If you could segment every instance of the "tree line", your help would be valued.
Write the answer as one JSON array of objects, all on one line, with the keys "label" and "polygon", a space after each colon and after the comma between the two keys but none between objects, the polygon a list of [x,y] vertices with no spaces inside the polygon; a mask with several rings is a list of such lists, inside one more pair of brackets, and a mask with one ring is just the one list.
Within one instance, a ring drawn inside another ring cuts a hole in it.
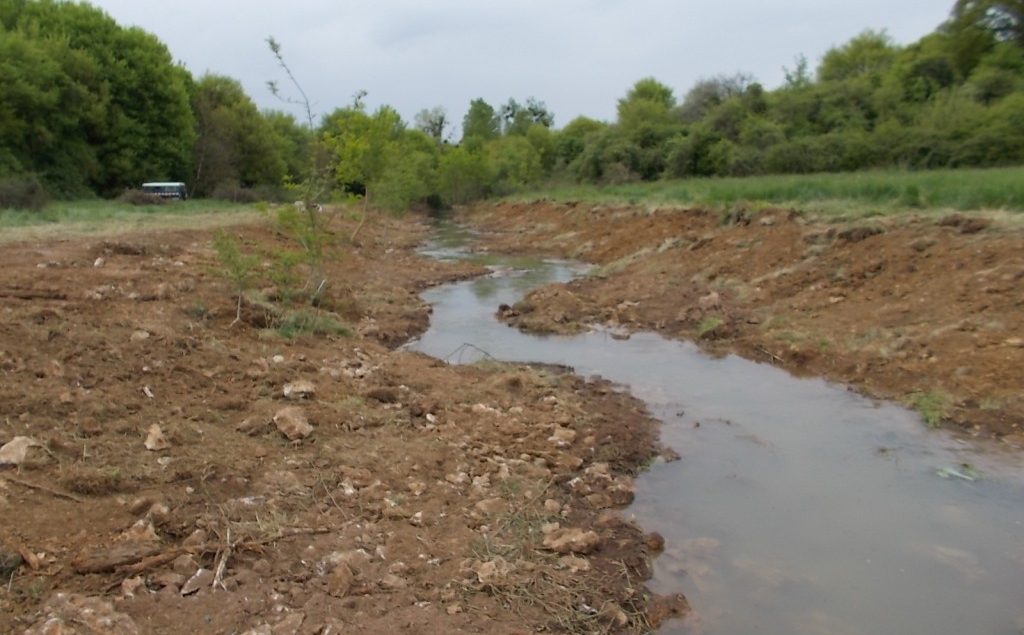
[{"label": "tree line", "polygon": [[799,56],[780,88],[769,90],[745,74],[701,79],[678,99],[671,87],[653,78],[640,79],[619,101],[614,122],[578,117],[556,130],[552,112],[535,97],[494,106],[481,99],[472,100],[462,121],[460,139],[453,139],[453,121],[441,107],[427,108],[408,123],[390,106],[369,110],[362,94],[316,121],[300,122],[285,112],[259,109],[237,80],[211,73],[197,78],[175,62],[164,44],[141,29],[122,27],[102,11],[87,4],[49,0],[0,0],[0,188],[32,182],[57,197],[113,196],[146,180],[185,180],[196,197],[286,199],[291,185],[324,176],[333,194],[362,196],[373,205],[399,210],[414,204],[446,206],[555,181],[606,183],[700,176],[822,172],[896,166],[910,168],[1004,165],[1024,162],[1024,0],[957,0],[947,21],[918,42],[900,47],[885,32],[867,31],[827,52],[815,68]]}]

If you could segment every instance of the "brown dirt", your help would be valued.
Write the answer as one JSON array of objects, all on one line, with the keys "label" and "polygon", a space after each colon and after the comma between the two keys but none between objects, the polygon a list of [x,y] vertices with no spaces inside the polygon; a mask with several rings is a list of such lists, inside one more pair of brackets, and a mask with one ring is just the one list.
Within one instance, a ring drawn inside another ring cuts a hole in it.
[{"label": "brown dirt", "polygon": [[[336,284],[323,310],[354,327],[355,336],[280,336],[260,304],[246,305],[243,322],[232,326],[236,307],[226,283],[216,275],[210,234],[202,231],[179,231],[5,245],[0,260],[0,445],[19,435],[40,441],[20,467],[0,470],[0,633],[22,632],[41,617],[81,621],[73,632],[90,632],[80,606],[132,633],[421,633],[636,632],[684,607],[684,601],[655,600],[643,587],[657,544],[614,510],[632,499],[631,476],[657,453],[655,424],[636,400],[599,381],[585,381],[558,369],[490,364],[456,368],[394,347],[426,327],[429,311],[416,294],[426,286],[478,273],[473,267],[422,260],[412,250],[426,230],[414,221],[378,222],[362,230],[360,247],[345,248],[330,270]],[[290,405],[314,427],[305,439],[288,441],[272,421]],[[282,240],[264,227],[233,228],[250,248],[274,249]],[[300,400],[284,398],[286,383],[294,396],[316,390]]]},{"label": "brown dirt", "polygon": [[819,375],[848,384],[869,395],[896,400],[940,416],[943,423],[980,435],[994,435],[1016,447],[1024,446],[1024,394],[1020,375],[1024,359],[1024,229],[979,215],[913,216],[871,219],[849,224],[822,224],[791,210],[739,211],[726,215],[702,210],[608,207],[540,202],[481,206],[466,216],[469,221],[492,231],[488,248],[501,251],[531,251],[576,258],[600,265],[592,275],[569,284],[541,287],[503,315],[510,323],[533,331],[573,333],[597,323],[658,332],[670,337],[697,340],[713,353],[735,352],[757,361],[779,365],[799,374]]}]

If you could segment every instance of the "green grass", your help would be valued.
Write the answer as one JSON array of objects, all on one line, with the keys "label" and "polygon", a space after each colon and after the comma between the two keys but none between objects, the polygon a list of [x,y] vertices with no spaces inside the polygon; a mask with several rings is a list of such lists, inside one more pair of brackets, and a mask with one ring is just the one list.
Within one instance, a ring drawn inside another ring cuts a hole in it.
[{"label": "green grass", "polygon": [[929,427],[938,427],[944,419],[948,416],[952,403],[950,396],[940,391],[930,391],[926,392],[914,393],[909,400],[909,405],[920,414]]},{"label": "green grass", "polygon": [[1024,212],[1024,167],[1007,168],[942,170],[912,172],[899,170],[828,174],[764,176],[737,178],[700,178],[603,186],[562,186],[518,194],[517,199],[542,198],[600,204],[683,205],[724,208],[742,203],[754,208],[765,206],[795,207],[803,211],[833,217],[859,217],[891,214],[905,211],[950,210],[964,211],[993,210]]},{"label": "green grass", "polygon": [[256,206],[204,199],[199,199],[148,206],[137,206],[112,200],[91,199],[53,202],[41,211],[0,209],[0,240],[7,239],[12,240],[81,233],[92,233],[152,228],[215,227],[257,218],[261,215]]}]

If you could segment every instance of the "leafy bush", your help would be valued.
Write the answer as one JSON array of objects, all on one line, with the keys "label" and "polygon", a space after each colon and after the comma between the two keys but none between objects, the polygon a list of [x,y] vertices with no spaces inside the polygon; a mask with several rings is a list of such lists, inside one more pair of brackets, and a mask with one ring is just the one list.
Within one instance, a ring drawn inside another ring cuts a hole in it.
[{"label": "leafy bush", "polygon": [[235,203],[255,203],[261,200],[259,194],[254,190],[249,188],[243,187],[237,183],[229,182],[222,182],[215,187],[209,197],[219,200],[227,201]]},{"label": "leafy bush", "polygon": [[37,177],[30,175],[0,177],[0,209],[18,209],[38,211],[47,205],[50,200],[49,194]]},{"label": "leafy bush", "polygon": [[138,206],[149,205],[158,205],[164,203],[165,199],[155,194],[149,193],[136,189],[127,189],[118,197],[118,201],[124,203]]}]

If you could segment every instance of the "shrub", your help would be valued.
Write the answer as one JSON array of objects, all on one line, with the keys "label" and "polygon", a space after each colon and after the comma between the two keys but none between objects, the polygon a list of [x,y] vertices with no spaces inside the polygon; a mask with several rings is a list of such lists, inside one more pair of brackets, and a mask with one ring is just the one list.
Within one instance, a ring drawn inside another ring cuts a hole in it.
[{"label": "shrub", "polygon": [[120,202],[138,206],[147,205],[158,205],[163,203],[164,199],[158,195],[149,193],[136,189],[127,189],[116,199]]},{"label": "shrub", "polygon": [[37,211],[48,205],[50,198],[49,194],[38,178],[33,175],[0,177],[0,209],[20,209]]},{"label": "shrub", "polygon": [[245,204],[257,202],[261,200],[259,193],[252,189],[244,187],[234,182],[220,182],[210,194],[211,198],[219,200]]}]

